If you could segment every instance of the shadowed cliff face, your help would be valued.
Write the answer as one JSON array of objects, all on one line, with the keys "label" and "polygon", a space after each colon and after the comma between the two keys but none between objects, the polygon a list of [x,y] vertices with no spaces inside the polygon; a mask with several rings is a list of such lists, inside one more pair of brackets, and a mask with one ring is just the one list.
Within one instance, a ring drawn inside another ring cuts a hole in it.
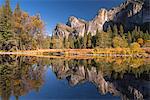
[{"label": "shadowed cliff face", "polygon": [[[62,33],[64,37],[65,35],[67,38],[69,34],[76,34],[80,36],[83,36],[85,32],[88,33],[90,32],[93,35],[95,35],[97,30],[101,31],[104,30],[104,31],[109,27],[107,26],[112,26],[115,24],[119,25],[122,24],[125,28],[126,31],[131,30],[136,26],[141,26],[145,24],[146,23],[150,23],[150,16],[149,11],[150,9],[149,4],[149,0],[145,0],[144,3],[140,2],[137,2],[137,0],[126,0],[126,1],[117,7],[115,7],[109,10],[107,10],[103,8],[98,11],[98,13],[94,19],[90,21],[86,21],[82,19],[77,18],[73,16],[71,16],[68,20],[67,24],[60,24],[64,27],[59,27],[58,29],[58,24],[54,30],[53,34],[55,34],[59,36],[61,36]],[[66,30],[67,26],[68,27],[73,30]],[[148,30],[148,28],[147,28],[144,30]]]},{"label": "shadowed cliff face", "polygon": [[125,32],[133,30],[135,27],[136,26],[142,27],[140,28],[144,31],[148,30],[150,32],[149,26],[150,20],[150,5],[149,0],[145,0],[144,3],[137,3],[132,1],[133,0],[127,0],[130,1],[130,2],[125,6],[117,13],[116,14],[113,20],[108,21],[107,20],[103,26],[104,30],[106,30],[107,29],[109,25],[113,27],[114,24],[117,24],[119,27],[119,25],[123,25],[124,26],[124,30],[127,31]]}]

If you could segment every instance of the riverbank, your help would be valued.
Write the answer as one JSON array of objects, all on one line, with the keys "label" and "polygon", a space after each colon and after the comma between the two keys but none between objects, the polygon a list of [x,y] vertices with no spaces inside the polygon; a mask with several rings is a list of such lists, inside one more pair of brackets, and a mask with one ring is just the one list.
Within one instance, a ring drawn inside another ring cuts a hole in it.
[{"label": "riverbank", "polygon": [[76,55],[81,56],[91,57],[94,56],[96,57],[101,56],[106,56],[123,57],[148,57],[149,59],[150,55],[150,48],[142,48],[134,50],[133,48],[133,50],[129,48],[102,48],[98,49],[46,49],[30,50],[10,52],[2,52],[1,50],[0,55],[6,54],[15,55],[41,55],[45,56],[49,55],[54,56],[78,56]]}]

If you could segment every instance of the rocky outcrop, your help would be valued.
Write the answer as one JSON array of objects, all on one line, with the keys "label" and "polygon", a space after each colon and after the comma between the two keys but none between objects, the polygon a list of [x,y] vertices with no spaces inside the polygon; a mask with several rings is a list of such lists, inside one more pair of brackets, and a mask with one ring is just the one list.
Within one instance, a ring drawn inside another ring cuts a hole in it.
[{"label": "rocky outcrop", "polygon": [[89,21],[87,28],[87,33],[89,33],[89,32],[93,34],[91,35],[95,35],[97,30],[99,31],[103,30],[103,26],[106,21],[108,20],[108,16],[106,15],[108,15],[108,11],[106,9],[102,8],[103,9],[99,10],[98,15],[91,21]]},{"label": "rocky outcrop", "polygon": [[107,31],[105,30],[109,27],[107,26],[113,26],[113,24],[117,24],[118,25],[122,24],[124,26],[125,30],[132,30],[135,26],[139,25],[143,25],[145,23],[150,23],[150,15],[149,10],[150,12],[150,7],[149,0],[145,0],[144,3],[139,0],[126,0],[126,1],[117,7],[115,7],[109,10],[107,10],[103,8],[98,11],[98,13],[95,18],[94,18],[90,21],[86,21],[82,19],[77,18],[73,16],[69,17],[68,21],[66,25],[62,24],[60,24],[56,25],[55,30],[54,28],[53,34],[60,36],[64,36],[68,37],[71,33],[71,35],[75,35],[84,36],[84,33],[89,33],[89,32],[93,35],[95,35],[97,30],[100,31]]},{"label": "rocky outcrop", "polygon": [[58,36],[64,36],[62,37],[67,36],[68,37],[70,33],[74,33],[72,32],[75,30],[70,27],[64,24],[59,23],[58,25],[57,23],[55,30],[53,31],[53,35],[54,34]]},{"label": "rocky outcrop", "polygon": [[84,34],[86,31],[86,26],[87,22],[81,19],[79,19],[73,16],[72,16],[70,17],[69,17],[67,25],[71,27],[73,30],[74,28],[74,33],[79,34],[79,36],[84,36]]}]

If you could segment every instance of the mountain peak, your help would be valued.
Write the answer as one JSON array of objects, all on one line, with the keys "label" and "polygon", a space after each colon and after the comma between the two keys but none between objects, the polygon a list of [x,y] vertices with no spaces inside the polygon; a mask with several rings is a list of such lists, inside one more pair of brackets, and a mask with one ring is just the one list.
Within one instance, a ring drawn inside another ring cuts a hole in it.
[{"label": "mountain peak", "polygon": [[[122,24],[124,27],[126,31],[131,30],[135,27],[133,26],[141,25],[146,22],[149,22],[149,14],[147,14],[149,10],[149,5],[145,4],[145,3],[149,2],[149,0],[145,0],[144,2],[145,8],[143,6],[143,1],[141,0],[127,0],[121,4],[117,7],[113,7],[112,9],[108,10],[104,8],[101,8],[98,12],[96,16],[90,21],[86,21],[82,19],[80,19],[74,16],[70,16],[66,25],[64,26],[68,27],[73,30],[69,34],[78,34],[80,36],[84,36],[84,33],[87,33],[88,35],[89,31],[92,35],[95,35],[97,30],[100,31],[104,31],[109,27],[107,26],[111,26],[115,24],[118,25]],[[61,31],[65,34],[63,35],[68,37],[68,33],[66,33],[63,31]],[[53,34],[58,34],[57,31],[54,31]],[[66,29],[64,28],[65,29],[60,29],[62,30]]]}]

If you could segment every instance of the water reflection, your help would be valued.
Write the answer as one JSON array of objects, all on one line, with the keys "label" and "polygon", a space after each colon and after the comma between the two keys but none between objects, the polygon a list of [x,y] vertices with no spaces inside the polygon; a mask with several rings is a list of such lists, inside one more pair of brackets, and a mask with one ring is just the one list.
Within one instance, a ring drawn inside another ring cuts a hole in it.
[{"label": "water reflection", "polygon": [[44,78],[45,72],[49,66],[52,70],[54,72],[58,79],[63,79],[67,80],[70,86],[75,86],[78,84],[89,82],[93,83],[97,88],[100,94],[105,94],[110,93],[115,96],[118,96],[125,100],[128,99],[138,99],[140,100],[145,99],[149,99],[150,95],[149,91],[150,91],[149,85],[150,81],[149,82],[150,76],[149,77],[150,68],[150,64],[149,59],[137,58],[108,58],[88,59],[84,60],[72,59],[74,60],[68,59],[57,59],[43,58],[19,56],[12,56],[4,55],[0,57],[0,93],[2,100],[8,100],[12,94],[17,100],[19,96],[20,96],[28,94],[30,91],[34,90],[38,92],[44,83]]},{"label": "water reflection", "polygon": [[44,69],[45,69],[43,65],[43,61],[42,60],[38,60],[38,63],[37,60],[39,58],[31,57],[15,57],[5,56],[1,56],[0,61],[0,93],[2,100],[8,100],[11,95],[14,95],[17,99],[18,97],[19,96],[24,95],[28,93],[29,91],[34,89],[34,90],[38,91],[41,85],[43,84],[44,80],[43,81]]}]

